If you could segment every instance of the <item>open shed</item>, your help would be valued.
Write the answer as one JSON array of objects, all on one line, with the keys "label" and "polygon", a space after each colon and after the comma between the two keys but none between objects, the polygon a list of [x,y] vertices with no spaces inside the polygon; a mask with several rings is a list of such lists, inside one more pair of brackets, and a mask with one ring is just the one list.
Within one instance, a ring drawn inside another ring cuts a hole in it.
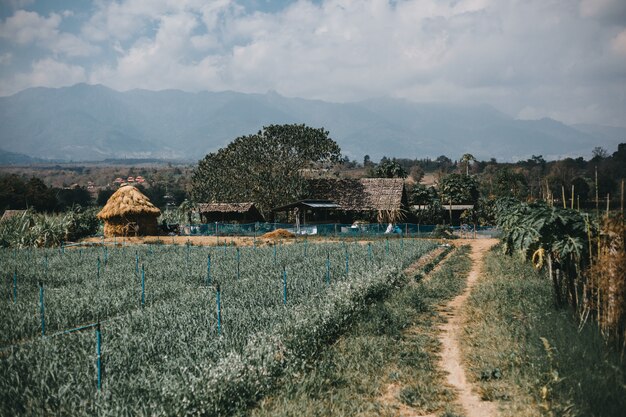
[{"label": "open shed", "polygon": [[215,222],[228,223],[244,223],[265,222],[264,218],[253,202],[248,202],[244,203],[202,203],[198,204],[198,210],[202,223],[211,223]]}]

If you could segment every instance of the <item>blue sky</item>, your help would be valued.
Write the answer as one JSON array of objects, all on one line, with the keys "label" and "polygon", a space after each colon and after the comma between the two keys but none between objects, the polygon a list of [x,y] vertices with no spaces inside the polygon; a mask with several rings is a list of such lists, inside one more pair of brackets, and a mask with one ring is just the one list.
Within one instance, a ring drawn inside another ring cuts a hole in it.
[{"label": "blue sky", "polygon": [[626,127],[626,1],[622,0],[289,0],[176,0],[60,1],[0,0],[0,95],[9,95],[34,86],[60,87],[81,82],[104,85],[123,91],[135,88],[255,92],[275,91],[286,96],[342,102],[385,96],[424,102],[487,103],[519,119],[549,117],[569,123],[593,123]]}]

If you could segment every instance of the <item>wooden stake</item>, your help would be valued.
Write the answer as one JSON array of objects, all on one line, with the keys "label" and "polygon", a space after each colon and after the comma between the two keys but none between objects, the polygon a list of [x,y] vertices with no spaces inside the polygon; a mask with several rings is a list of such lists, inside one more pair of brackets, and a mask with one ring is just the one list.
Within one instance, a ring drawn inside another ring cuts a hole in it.
[{"label": "wooden stake", "polygon": [[562,184],[562,196],[563,208],[566,209],[566,201],[564,187]]},{"label": "wooden stake", "polygon": [[599,203],[598,184],[598,179],[597,166],[595,166],[595,189],[596,209],[596,213],[598,217],[599,215]]},{"label": "wooden stake", "polygon": [[572,184],[571,191],[571,208],[573,211],[574,207],[574,194],[575,188],[574,184]]},{"label": "wooden stake", "polygon": [[609,216],[610,204],[610,194],[607,193],[606,200],[606,212],[607,220]]},{"label": "wooden stake", "polygon": [[622,194],[620,200],[620,210],[622,213],[622,218],[624,215],[624,180],[622,177]]}]

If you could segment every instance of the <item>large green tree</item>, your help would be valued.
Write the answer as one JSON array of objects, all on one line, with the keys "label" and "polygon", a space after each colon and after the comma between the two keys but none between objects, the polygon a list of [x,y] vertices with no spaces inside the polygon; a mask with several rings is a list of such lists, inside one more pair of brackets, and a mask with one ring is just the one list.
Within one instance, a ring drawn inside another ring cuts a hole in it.
[{"label": "large green tree", "polygon": [[268,214],[272,208],[289,203],[304,196],[306,192],[306,183],[302,175],[302,169],[322,164],[336,163],[340,158],[340,149],[337,143],[329,137],[329,132],[321,128],[312,128],[302,124],[270,125],[255,134],[237,138],[226,147],[207,155],[200,161],[192,176],[192,196],[196,202],[255,202],[263,214]]},{"label": "large green tree", "polygon": [[448,175],[442,179],[439,185],[439,192],[441,200],[444,205],[449,203],[454,204],[475,204],[479,197],[478,182],[475,177],[462,175],[454,173]]}]

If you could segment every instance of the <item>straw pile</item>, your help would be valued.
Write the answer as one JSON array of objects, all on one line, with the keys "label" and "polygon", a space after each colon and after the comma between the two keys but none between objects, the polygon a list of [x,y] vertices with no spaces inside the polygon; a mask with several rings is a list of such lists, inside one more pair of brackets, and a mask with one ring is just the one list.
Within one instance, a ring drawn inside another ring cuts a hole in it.
[{"label": "straw pile", "polygon": [[147,197],[136,188],[130,185],[121,187],[112,195],[103,208],[96,216],[105,222],[104,231],[105,236],[123,236],[154,235],[158,233],[157,224],[157,218],[160,214],[160,210],[151,203]]},{"label": "straw pile", "polygon": [[262,238],[275,239],[279,239],[294,238],[295,236],[296,235],[284,229],[277,229],[275,230],[267,233],[261,236]]}]

